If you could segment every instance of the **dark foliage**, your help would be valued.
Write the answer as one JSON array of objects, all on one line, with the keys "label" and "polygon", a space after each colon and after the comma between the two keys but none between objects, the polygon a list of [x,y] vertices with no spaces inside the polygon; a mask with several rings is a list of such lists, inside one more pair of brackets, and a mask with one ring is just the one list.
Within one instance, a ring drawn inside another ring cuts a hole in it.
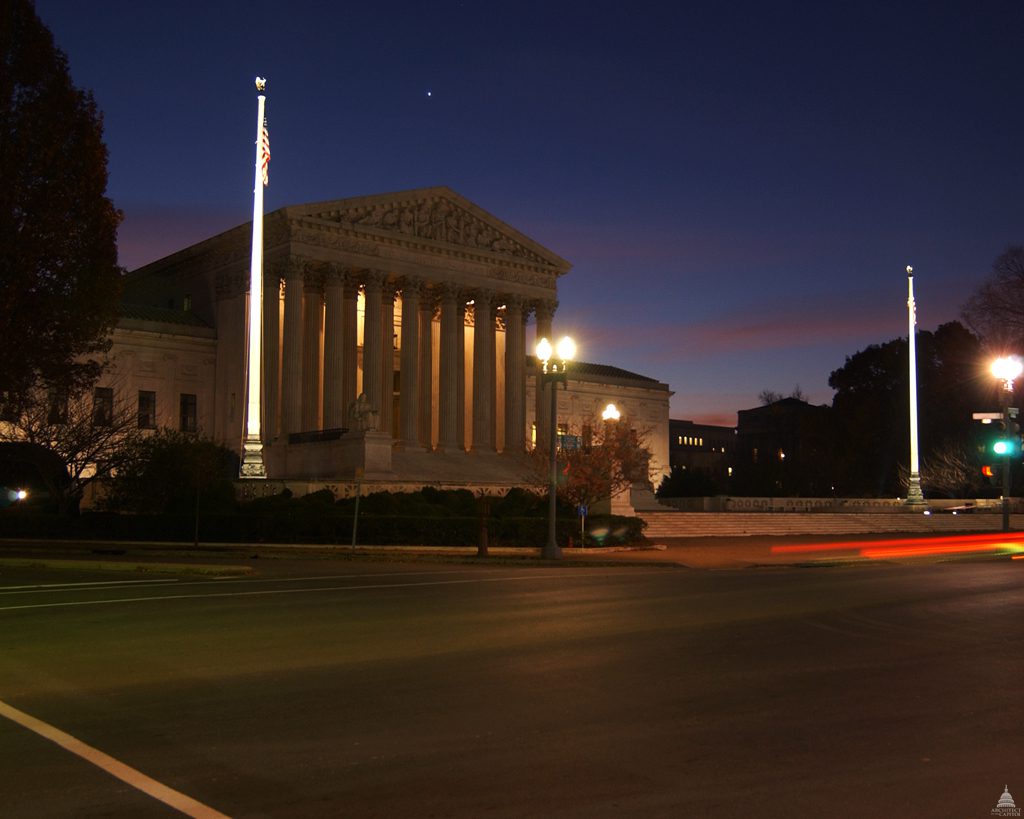
[{"label": "dark foliage", "polygon": [[[846,496],[898,496],[905,492],[900,479],[900,466],[909,462],[909,365],[907,340],[902,338],[867,348],[847,358],[845,365],[831,374],[829,384],[837,391],[832,404],[836,431],[835,493]],[[919,331],[917,337],[919,440],[923,481],[927,478],[924,466],[930,459],[937,463],[952,446],[971,446],[979,431],[971,417],[973,412],[999,408],[995,380],[986,371],[980,340],[957,321],[941,325],[935,332]],[[980,460],[972,469],[980,477]],[[965,485],[969,486],[973,475],[965,475]]]},{"label": "dark foliage", "polygon": [[671,468],[670,475],[664,476],[656,492],[657,497],[662,498],[685,497],[705,497],[718,494],[718,488],[713,477],[708,471],[696,468],[688,469],[676,465]]},{"label": "dark foliage", "polygon": [[[209,441],[189,434],[163,429],[152,435],[133,442],[123,454],[121,464],[113,478],[108,481],[101,506],[108,511],[157,514],[194,513],[197,507],[202,514],[230,512],[235,508],[234,482],[238,474],[238,457],[233,451]],[[303,498],[301,502],[309,507],[316,501]]]},{"label": "dark foliage", "polygon": [[[412,493],[375,493],[359,500],[358,545],[477,546],[484,514],[491,546],[536,547],[544,543],[547,534],[546,499],[515,488],[502,497],[489,498],[487,503],[466,490],[446,491],[427,489]],[[351,545],[355,499],[335,501],[327,489],[296,498],[289,492],[253,500],[232,512],[206,510],[199,518],[199,539],[205,542],[250,543],[313,543],[342,546]],[[192,542],[197,519],[186,506],[190,489],[185,489],[180,504],[168,503],[166,508],[176,510],[165,514],[118,514],[107,511],[87,513],[74,520],[28,515],[0,515],[0,537],[75,537],[92,539],[173,540]],[[630,543],[642,540],[642,521],[638,518],[593,515],[587,519],[588,545]],[[579,519],[571,508],[560,507],[556,533],[560,544],[579,543]]]},{"label": "dark foliage", "polygon": [[65,55],[55,47],[52,36],[38,18],[31,0],[8,0],[0,6],[0,269],[0,338],[4,339],[4,354],[0,359],[0,396],[9,411],[38,384],[76,387],[97,377],[117,313],[121,281],[117,260],[116,231],[121,216],[105,194],[107,183],[107,152],[103,143],[101,117],[90,94],[76,89],[70,79]]}]

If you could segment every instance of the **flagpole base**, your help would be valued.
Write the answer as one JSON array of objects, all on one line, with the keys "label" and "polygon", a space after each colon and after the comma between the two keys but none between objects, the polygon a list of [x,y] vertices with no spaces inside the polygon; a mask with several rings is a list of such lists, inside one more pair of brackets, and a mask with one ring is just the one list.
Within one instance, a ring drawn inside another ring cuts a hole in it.
[{"label": "flagpole base", "polygon": [[924,505],[926,502],[922,492],[919,474],[915,473],[910,476],[910,479],[906,504],[912,506]]},{"label": "flagpole base", "polygon": [[240,471],[241,478],[248,479],[265,479],[267,475],[263,457],[263,446],[260,439],[246,439],[243,443],[243,456]]}]

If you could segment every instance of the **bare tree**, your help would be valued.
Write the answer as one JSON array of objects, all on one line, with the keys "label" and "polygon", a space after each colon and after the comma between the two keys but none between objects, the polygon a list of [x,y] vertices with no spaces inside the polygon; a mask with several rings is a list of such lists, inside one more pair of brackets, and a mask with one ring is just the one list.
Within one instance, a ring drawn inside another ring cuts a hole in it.
[{"label": "bare tree", "polygon": [[988,348],[993,351],[1013,350],[1018,351],[1024,350],[1024,246],[1016,245],[1007,248],[995,261],[990,275],[971,296],[962,309],[962,316],[966,324],[977,334],[983,338]]},{"label": "bare tree", "polygon": [[[927,458],[922,460],[920,474],[922,486],[928,496],[954,498],[975,497],[981,488],[980,473],[976,460],[964,445],[958,442],[951,442],[937,448]],[[909,486],[909,469],[903,464],[899,464],[899,479],[903,487]]]},{"label": "bare tree", "polygon": [[[759,394],[758,398],[762,406],[767,406],[777,402],[783,400],[787,397],[776,391],[768,389],[764,389]],[[807,397],[800,386],[796,385],[788,397],[803,401],[807,402]]]},{"label": "bare tree", "polygon": [[[0,442],[20,445],[24,460],[35,465],[42,481],[62,514],[75,514],[86,488],[92,481],[110,474],[117,466],[128,445],[139,436],[137,408],[114,387],[77,388],[70,396],[61,389],[36,389],[26,397],[17,413],[0,423]],[[53,467],[54,455],[65,468],[61,475]]]}]

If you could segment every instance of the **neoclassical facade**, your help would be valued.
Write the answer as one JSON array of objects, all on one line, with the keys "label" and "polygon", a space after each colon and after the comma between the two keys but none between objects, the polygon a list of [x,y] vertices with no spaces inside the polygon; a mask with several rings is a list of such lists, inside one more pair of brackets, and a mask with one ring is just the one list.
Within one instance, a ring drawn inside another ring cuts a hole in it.
[{"label": "neoclassical facade", "polygon": [[[532,389],[533,364],[526,347],[526,324],[534,322],[537,336],[552,336],[558,281],[571,264],[446,187],[440,187],[281,208],[264,219],[261,385],[261,430],[269,478],[320,480],[354,476],[419,480],[464,478],[507,483],[523,480],[523,453],[535,443],[545,444],[551,405]],[[211,404],[197,409],[213,439],[239,450],[245,426],[246,354],[251,225],[245,224],[143,267],[126,276],[125,301],[153,309],[187,311],[216,331]],[[663,412],[667,443],[668,386],[636,375],[637,384]],[[615,399],[615,384],[609,384],[608,400]]]}]

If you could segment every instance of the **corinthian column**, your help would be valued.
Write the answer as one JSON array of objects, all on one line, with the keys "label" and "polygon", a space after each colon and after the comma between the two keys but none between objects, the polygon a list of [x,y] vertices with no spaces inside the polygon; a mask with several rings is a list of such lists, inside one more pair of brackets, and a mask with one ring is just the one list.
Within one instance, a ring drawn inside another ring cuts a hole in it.
[{"label": "corinthian column", "polygon": [[381,377],[382,401],[380,415],[380,431],[393,435],[394,394],[395,324],[394,320],[396,289],[393,284],[388,283],[382,288],[381,334],[382,356],[382,372]]},{"label": "corinthian column", "polygon": [[304,265],[297,260],[292,259],[286,271],[282,363],[282,404],[281,435],[285,436],[300,431],[302,407],[302,328]]},{"label": "corinthian column", "polygon": [[495,444],[493,407],[495,399],[495,321],[492,313],[493,295],[488,291],[477,291],[474,301],[475,322],[473,353],[473,380],[472,451],[495,451]]},{"label": "corinthian column", "polygon": [[[548,451],[549,446],[550,414],[550,398],[540,377],[540,362],[536,362],[536,369],[537,376],[535,381],[536,415],[536,442],[541,451]],[[547,338],[554,347],[555,341],[552,337],[552,319],[558,303],[550,300],[536,303],[536,339]],[[546,385],[546,389],[555,389],[554,383]]]},{"label": "corinthian column", "polygon": [[418,407],[419,405],[417,436],[418,443],[426,449],[432,450],[433,408],[433,321],[435,310],[435,299],[433,293],[424,289],[421,293],[419,324],[419,349],[418,366],[419,374]]},{"label": "corinthian column", "polygon": [[276,269],[265,275],[263,290],[263,363],[264,373],[263,388],[264,392],[263,399],[264,417],[262,427],[263,442],[270,443],[279,436],[280,358],[280,311],[281,279]]},{"label": "corinthian column", "polygon": [[364,321],[363,344],[363,392],[366,396],[372,409],[380,413],[383,405],[383,387],[381,382],[383,365],[382,358],[382,290],[384,275],[376,271],[371,271],[364,277]]},{"label": "corinthian column", "polygon": [[304,293],[303,323],[302,408],[301,416],[303,430],[316,430],[321,428],[320,388],[321,384],[321,338],[323,314],[323,300],[320,277],[311,271],[307,271]]},{"label": "corinthian column", "polygon": [[460,390],[460,373],[463,367],[460,357],[463,348],[458,339],[464,334],[463,312],[460,308],[461,295],[455,285],[446,283],[441,286],[441,323],[440,354],[439,439],[438,448],[442,450],[454,450],[462,446],[463,434],[459,427],[460,414],[459,406],[464,399]]},{"label": "corinthian column", "polygon": [[342,405],[344,414],[343,418],[347,420],[348,407],[357,399],[358,353],[358,298],[359,280],[353,271],[347,271],[344,277],[343,306],[343,338]]},{"label": "corinthian column", "polygon": [[526,387],[525,317],[522,298],[516,296],[509,296],[506,302],[505,369],[505,431],[504,452],[519,453],[525,451]]},{"label": "corinthian column", "polygon": [[324,429],[332,429],[344,426],[346,409],[344,401],[343,390],[345,340],[344,313],[344,274],[341,269],[332,266],[327,272],[325,283],[324,310],[323,423]]},{"label": "corinthian column", "polygon": [[402,314],[400,354],[400,396],[399,403],[400,425],[400,442],[403,446],[410,447],[416,445],[418,432],[419,388],[419,344],[420,294],[422,283],[419,279],[410,279],[405,280],[402,289]]}]

